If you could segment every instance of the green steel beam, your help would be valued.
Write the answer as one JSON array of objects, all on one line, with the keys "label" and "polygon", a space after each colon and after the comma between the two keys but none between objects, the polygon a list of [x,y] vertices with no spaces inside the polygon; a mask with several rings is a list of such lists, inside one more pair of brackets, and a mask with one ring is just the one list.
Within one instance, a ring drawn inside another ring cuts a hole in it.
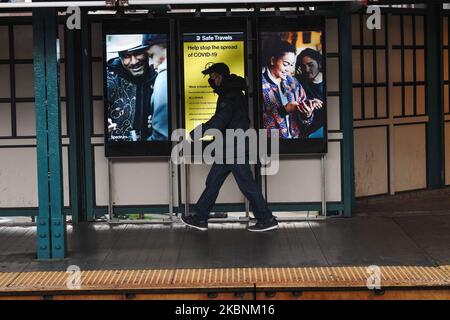
[{"label": "green steel beam", "polygon": [[[270,209],[276,213],[276,211],[322,211],[322,203],[314,203],[277,203],[269,204]],[[327,202],[327,215],[330,215],[330,211],[344,211],[344,203],[335,203]]]},{"label": "green steel beam", "polygon": [[92,123],[92,109],[91,64],[91,41],[90,28],[87,11],[83,10],[82,13],[81,31],[82,53],[82,83],[83,101],[82,105],[83,109],[83,133],[85,185],[84,196],[84,212],[86,216],[82,218],[92,222],[95,218],[94,209],[95,204],[94,193],[94,171],[93,154],[91,142]]},{"label": "green steel beam", "polygon": [[[169,211],[169,206],[165,205],[157,205],[153,206],[114,206],[114,211],[113,209],[114,214],[157,214],[168,213]],[[107,213],[106,211],[105,214]]]},{"label": "green steel beam", "polygon": [[427,107],[429,119],[427,127],[427,185],[429,189],[443,188],[445,185],[444,166],[445,168],[444,123],[443,100],[443,71],[442,24],[441,14],[442,10],[442,4],[437,3],[431,4],[427,4],[426,27],[426,69],[427,97]]},{"label": "green steel beam", "polygon": [[[17,216],[26,217],[35,217],[39,216],[39,208],[0,208],[0,217],[13,217]],[[38,231],[39,233],[39,228]]]},{"label": "green steel beam", "polygon": [[[39,208],[31,207],[16,207],[12,208],[0,208],[0,217],[12,217],[16,216],[29,217],[35,217],[39,216]],[[64,207],[64,215],[69,216],[71,215],[71,207]]]},{"label": "green steel beam", "polygon": [[80,221],[82,205],[80,205],[79,165],[78,158],[79,154],[78,149],[79,144],[78,133],[78,126],[79,126],[77,113],[78,101],[79,101],[77,89],[77,75],[79,71],[77,69],[76,56],[77,52],[75,43],[77,30],[67,30],[65,34],[66,62],[66,80],[67,100],[68,126],[70,142],[69,147],[69,169],[70,191],[70,198],[72,221],[75,224]]},{"label": "green steel beam", "polygon": [[[154,205],[150,206],[114,206],[114,214],[131,214],[160,213],[166,213],[169,211],[167,205]],[[316,202],[314,203],[269,203],[270,210],[276,211],[310,211],[314,210],[321,211],[321,203]],[[216,212],[241,212],[245,211],[245,205],[237,203],[235,204],[216,204],[211,211]],[[340,202],[327,202],[327,208],[328,214],[332,211],[344,211],[344,204]],[[95,207],[94,212],[96,217],[100,217],[107,214],[108,208],[105,206]],[[184,212],[184,203],[179,206],[173,207],[174,213],[180,213]],[[194,208],[194,205],[190,205],[190,211],[192,212]]]},{"label": "green steel beam", "polygon": [[45,48],[45,16],[41,10],[37,9],[33,11],[33,40],[34,62],[35,96],[36,129],[37,151],[38,196],[39,206],[39,213],[36,220],[37,228],[37,255],[38,259],[47,259],[51,258],[50,210],[50,193],[48,181],[49,166],[48,162],[47,119],[47,106],[45,70],[46,69]]},{"label": "green steel beam", "polygon": [[52,259],[64,258],[65,254],[65,233],[66,229],[65,222],[65,217],[63,213],[63,193],[62,170],[61,122],[61,116],[59,92],[59,64],[56,45],[58,28],[57,23],[57,11],[54,9],[46,9],[45,22],[46,72],[47,102],[48,144],[50,190],[51,235],[52,253]]},{"label": "green steel beam", "polygon": [[53,259],[64,258],[65,252],[65,220],[63,203],[61,130],[60,117],[59,86],[59,75],[56,45],[57,37],[57,13],[55,9],[35,9],[33,13],[33,33],[35,88],[37,152],[39,213],[37,219],[37,253],[38,259]]},{"label": "green steel beam", "polygon": [[352,215],[352,209],[354,205],[355,198],[354,173],[354,151],[353,118],[352,75],[352,28],[351,11],[348,7],[344,6],[340,8],[339,25],[339,39],[340,61],[340,73],[341,95],[343,135],[343,153],[342,157],[343,177],[343,190],[344,216],[348,217]]}]

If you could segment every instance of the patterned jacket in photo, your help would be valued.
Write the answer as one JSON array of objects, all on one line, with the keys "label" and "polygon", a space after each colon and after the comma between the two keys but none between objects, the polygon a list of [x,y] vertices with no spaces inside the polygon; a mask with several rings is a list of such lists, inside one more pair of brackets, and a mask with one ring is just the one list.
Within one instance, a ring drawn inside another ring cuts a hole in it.
[{"label": "patterned jacket in photo", "polygon": [[150,101],[153,91],[153,86],[157,73],[146,65],[144,74],[139,77],[133,77],[123,66],[119,57],[108,60],[107,71],[107,95],[106,100],[107,116],[117,125],[115,130],[110,133],[109,138],[113,141],[141,141],[145,140],[149,134],[148,124],[147,124],[150,113]]},{"label": "patterned jacket in photo", "polygon": [[[311,125],[314,115],[307,119],[304,119],[298,110],[295,111],[289,114],[289,118],[285,117],[288,115],[282,103],[281,94],[278,85],[269,78],[268,70],[264,70],[262,78],[263,110],[263,128],[267,129],[270,136],[270,130],[279,129],[280,138],[289,138],[288,126],[287,119],[289,119],[289,124],[291,136],[293,138],[306,137],[308,133],[308,127]],[[287,78],[281,82],[281,86],[285,92],[288,102],[296,102],[301,103],[306,100],[306,93],[298,81],[294,78],[288,75]]]}]

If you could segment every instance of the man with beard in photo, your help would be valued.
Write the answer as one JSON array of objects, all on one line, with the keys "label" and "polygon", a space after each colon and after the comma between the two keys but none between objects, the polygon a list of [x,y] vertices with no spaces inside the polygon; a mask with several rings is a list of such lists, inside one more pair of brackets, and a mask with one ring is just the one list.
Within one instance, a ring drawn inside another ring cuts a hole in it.
[{"label": "man with beard in photo", "polygon": [[147,53],[148,45],[143,45],[142,39],[142,35],[115,35],[111,45],[108,48],[108,53],[117,52],[118,56],[109,60],[107,64],[107,90],[108,130],[111,141],[144,141],[148,134],[148,118],[150,111],[150,101],[153,90],[153,84],[157,75],[156,71],[148,65],[148,57]]}]

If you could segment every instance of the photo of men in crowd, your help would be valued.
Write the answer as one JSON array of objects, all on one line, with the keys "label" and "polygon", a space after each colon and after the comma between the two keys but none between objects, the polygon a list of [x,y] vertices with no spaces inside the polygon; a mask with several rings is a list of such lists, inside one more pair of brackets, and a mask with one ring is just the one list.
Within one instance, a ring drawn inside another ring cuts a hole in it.
[{"label": "photo of men in crowd", "polygon": [[321,32],[263,32],[261,36],[262,44],[262,99],[263,105],[262,115],[263,127],[268,130],[279,130],[280,138],[287,139],[304,139],[323,138],[324,102],[321,44]]},{"label": "photo of men in crowd", "polygon": [[117,35],[106,35],[107,71],[106,80],[107,84],[105,101],[107,110],[107,129],[109,141],[126,141],[130,142],[151,141],[161,141],[168,140],[168,101],[167,66],[166,62],[167,36],[163,34],[115,34]]}]

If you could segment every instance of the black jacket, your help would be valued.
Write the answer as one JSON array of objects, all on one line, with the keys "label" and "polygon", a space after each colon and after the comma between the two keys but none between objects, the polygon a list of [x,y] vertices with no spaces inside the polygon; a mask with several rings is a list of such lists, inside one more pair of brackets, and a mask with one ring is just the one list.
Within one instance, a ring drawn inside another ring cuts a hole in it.
[{"label": "black jacket", "polygon": [[[250,121],[248,114],[248,106],[246,97],[243,92],[247,88],[245,79],[233,74],[228,78],[224,79],[223,83],[219,88],[214,91],[218,96],[215,113],[211,118],[211,119],[202,125],[202,136],[209,129],[215,129],[220,130],[223,134],[224,151],[222,159],[225,163],[229,159],[244,159],[243,156],[248,160],[249,146],[247,139],[245,142],[234,139],[234,153],[226,153],[226,148],[227,144],[226,137],[226,129],[241,129],[245,131],[249,129]],[[245,153],[240,155],[236,152],[242,148],[244,148]]]},{"label": "black jacket", "polygon": [[[314,84],[311,80],[299,74],[296,78],[302,86],[306,93],[307,99],[312,99],[316,98],[324,102],[324,98],[323,89],[324,85],[323,82],[319,84]],[[305,133],[306,137],[320,128],[324,125],[324,108],[314,110],[314,116],[313,121],[310,126],[307,127],[307,131]]]},{"label": "black jacket", "polygon": [[211,118],[211,119],[202,125],[202,133],[209,129],[217,129],[225,133],[225,129],[241,129],[245,130],[249,129],[250,120],[248,116],[248,110],[247,101],[243,91],[246,90],[246,84],[245,79],[236,75],[232,74],[229,78],[225,79],[220,88],[215,90],[215,92],[218,96],[215,113]]}]

